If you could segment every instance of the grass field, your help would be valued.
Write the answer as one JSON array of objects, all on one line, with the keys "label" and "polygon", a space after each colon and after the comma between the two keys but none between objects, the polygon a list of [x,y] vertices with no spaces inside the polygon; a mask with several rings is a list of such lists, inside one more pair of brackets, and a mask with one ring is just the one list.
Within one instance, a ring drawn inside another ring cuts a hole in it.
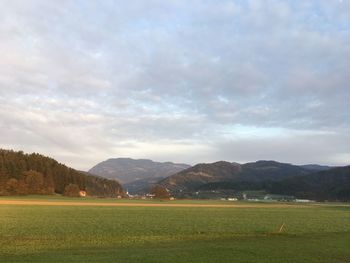
[{"label": "grass field", "polygon": [[[337,205],[306,205],[281,207],[272,205],[268,206],[241,207],[239,202],[237,207],[136,207],[88,206],[12,205],[0,204],[0,262],[148,262],[294,262],[343,262],[350,263],[350,207]],[[23,200],[66,201],[71,202],[78,200],[58,197],[28,197]],[[79,199],[83,202],[115,202],[115,200],[95,199]],[[282,223],[286,223],[282,233],[277,233]],[[0,198],[0,200],[22,200],[22,198]],[[194,202],[187,200],[176,202],[189,204]],[[195,204],[209,204],[203,201],[196,201]],[[215,205],[221,202],[208,202]]]}]

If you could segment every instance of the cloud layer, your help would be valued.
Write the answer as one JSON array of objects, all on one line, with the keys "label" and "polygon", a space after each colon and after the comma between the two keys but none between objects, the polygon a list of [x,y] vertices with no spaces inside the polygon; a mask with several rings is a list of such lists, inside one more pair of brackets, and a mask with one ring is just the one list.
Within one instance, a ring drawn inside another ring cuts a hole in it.
[{"label": "cloud layer", "polygon": [[263,0],[241,1],[159,1],[75,1],[14,0],[0,2],[0,147],[40,152],[80,169],[87,169],[105,158],[125,156],[192,163],[222,159],[242,162],[260,159],[274,159],[288,162],[305,163],[314,162],[327,164],[344,165],[350,163],[350,90],[349,86],[350,50],[350,1],[318,1],[314,0],[296,1]]}]

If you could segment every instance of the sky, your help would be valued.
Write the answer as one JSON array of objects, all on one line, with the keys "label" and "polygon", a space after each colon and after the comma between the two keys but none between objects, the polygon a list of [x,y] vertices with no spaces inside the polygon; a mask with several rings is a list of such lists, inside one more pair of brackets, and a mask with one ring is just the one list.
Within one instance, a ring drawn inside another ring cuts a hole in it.
[{"label": "sky", "polygon": [[59,0],[0,0],[0,148],[37,152],[49,156],[76,169],[87,170],[99,162],[109,158],[128,157],[188,163],[211,162],[222,160],[241,163],[259,160],[271,160],[299,164],[314,163],[332,165],[350,165],[350,0],[284,0],[129,0],[79,1]]}]

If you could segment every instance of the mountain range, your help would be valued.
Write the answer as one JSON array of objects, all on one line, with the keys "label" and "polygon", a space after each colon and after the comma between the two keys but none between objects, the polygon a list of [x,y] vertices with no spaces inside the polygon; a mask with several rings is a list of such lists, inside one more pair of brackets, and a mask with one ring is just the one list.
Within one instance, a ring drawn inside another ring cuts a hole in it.
[{"label": "mountain range", "polygon": [[210,164],[198,164],[185,170],[171,176],[161,181],[159,183],[174,192],[179,191],[191,191],[196,190],[208,183],[225,182],[251,182],[274,181],[279,181],[290,177],[306,175],[313,172],[313,170],[304,168],[300,166],[285,163],[281,163],[274,161],[260,161],[243,164],[233,163],[222,161],[212,163]]},{"label": "mountain range", "polygon": [[157,185],[161,185],[168,189],[174,196],[183,197],[190,197],[198,191],[216,191],[222,189],[239,192],[244,191],[263,191],[267,193],[285,195],[292,195],[299,198],[309,198],[319,200],[339,200],[350,199],[347,194],[349,187],[350,173],[347,167],[339,167],[339,168],[315,164],[301,165],[296,165],[269,160],[263,160],[242,164],[232,162],[220,161],[212,163],[202,163],[192,166],[184,164],[177,164],[169,162],[163,163],[143,159],[137,160],[126,158],[115,158],[103,162],[93,167],[89,172],[105,177],[117,179],[123,183],[123,187],[133,194],[143,194],[149,192],[152,186]]},{"label": "mountain range", "polygon": [[231,163],[221,161],[210,164],[199,164],[164,179],[158,183],[168,189],[176,196],[191,196],[199,191],[208,191],[229,190],[236,192],[249,191],[263,191],[266,193],[292,196],[303,199],[309,199],[321,201],[327,200],[332,201],[350,201],[350,166],[342,167],[333,167],[314,165],[306,165],[300,166],[272,161],[260,161],[244,164]]}]

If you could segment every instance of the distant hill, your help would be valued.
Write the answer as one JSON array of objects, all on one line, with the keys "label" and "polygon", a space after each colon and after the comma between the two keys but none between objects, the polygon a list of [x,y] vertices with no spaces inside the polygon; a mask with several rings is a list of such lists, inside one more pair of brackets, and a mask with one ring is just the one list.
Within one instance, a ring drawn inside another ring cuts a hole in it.
[{"label": "distant hill", "polygon": [[328,166],[313,164],[308,164],[306,165],[300,165],[300,167],[301,167],[308,170],[315,171],[315,172],[318,171],[323,171],[332,169],[333,168],[337,168],[335,167]]},{"label": "distant hill", "polygon": [[241,173],[237,181],[243,181],[256,182],[269,180],[272,181],[277,181],[282,180],[286,178],[297,176],[310,174],[312,171],[299,166],[286,163],[282,163],[274,161],[270,161],[260,160],[260,161],[248,163],[242,165]]},{"label": "distant hill", "polygon": [[90,173],[105,177],[106,178],[115,179],[122,183],[125,189],[128,189],[130,193],[139,191],[143,189],[148,188],[156,182],[162,179],[171,175],[179,172],[190,167],[190,165],[185,164],[181,164],[169,162],[155,162],[151,160],[145,159],[117,158],[112,158],[114,159],[109,159],[98,164],[89,170]]},{"label": "distant hill", "polygon": [[280,194],[293,195],[299,198],[304,198],[317,200],[346,201],[350,201],[350,165],[345,167],[340,167],[318,172],[305,176],[300,176],[286,179],[279,182],[274,183],[267,189],[272,193]]},{"label": "distant hill", "polygon": [[203,184],[221,181],[229,181],[233,180],[238,177],[238,176],[241,171],[241,165],[234,163],[227,162],[223,161],[207,164],[204,163],[196,165],[173,175],[159,182],[159,183],[172,191],[195,190]]},{"label": "distant hill", "polygon": [[146,178],[137,180],[127,183],[123,184],[123,188],[131,194],[145,194],[149,193],[154,186],[157,185],[160,180],[165,179],[162,177],[150,177]]},{"label": "distant hill", "polygon": [[162,185],[173,191],[191,191],[199,189],[204,185],[216,183],[248,182],[253,183],[265,181],[278,181],[286,178],[310,174],[311,171],[295,165],[277,162],[275,161],[260,161],[244,164],[240,164],[220,161],[209,164],[199,164],[171,176],[159,182]]},{"label": "distant hill", "polygon": [[290,196],[303,199],[338,201],[350,201],[350,166],[344,167],[332,168],[325,166],[314,165],[300,166],[272,161],[260,161],[244,164],[231,163],[222,161],[209,164],[199,164],[162,180],[158,183],[168,188],[175,196],[194,196],[197,191],[208,192],[213,192],[222,193],[228,190],[232,193],[237,193],[247,191],[262,191],[266,193]]},{"label": "distant hill", "polygon": [[0,149],[0,195],[51,194],[55,193],[62,194],[68,184],[74,184],[78,186],[80,190],[86,191],[88,195],[92,196],[111,197],[115,197],[123,194],[123,190],[121,186],[117,181],[99,177],[83,172],[78,171],[59,163],[54,159],[35,153],[29,154],[25,154],[21,151],[17,152],[10,150],[6,150]]}]

